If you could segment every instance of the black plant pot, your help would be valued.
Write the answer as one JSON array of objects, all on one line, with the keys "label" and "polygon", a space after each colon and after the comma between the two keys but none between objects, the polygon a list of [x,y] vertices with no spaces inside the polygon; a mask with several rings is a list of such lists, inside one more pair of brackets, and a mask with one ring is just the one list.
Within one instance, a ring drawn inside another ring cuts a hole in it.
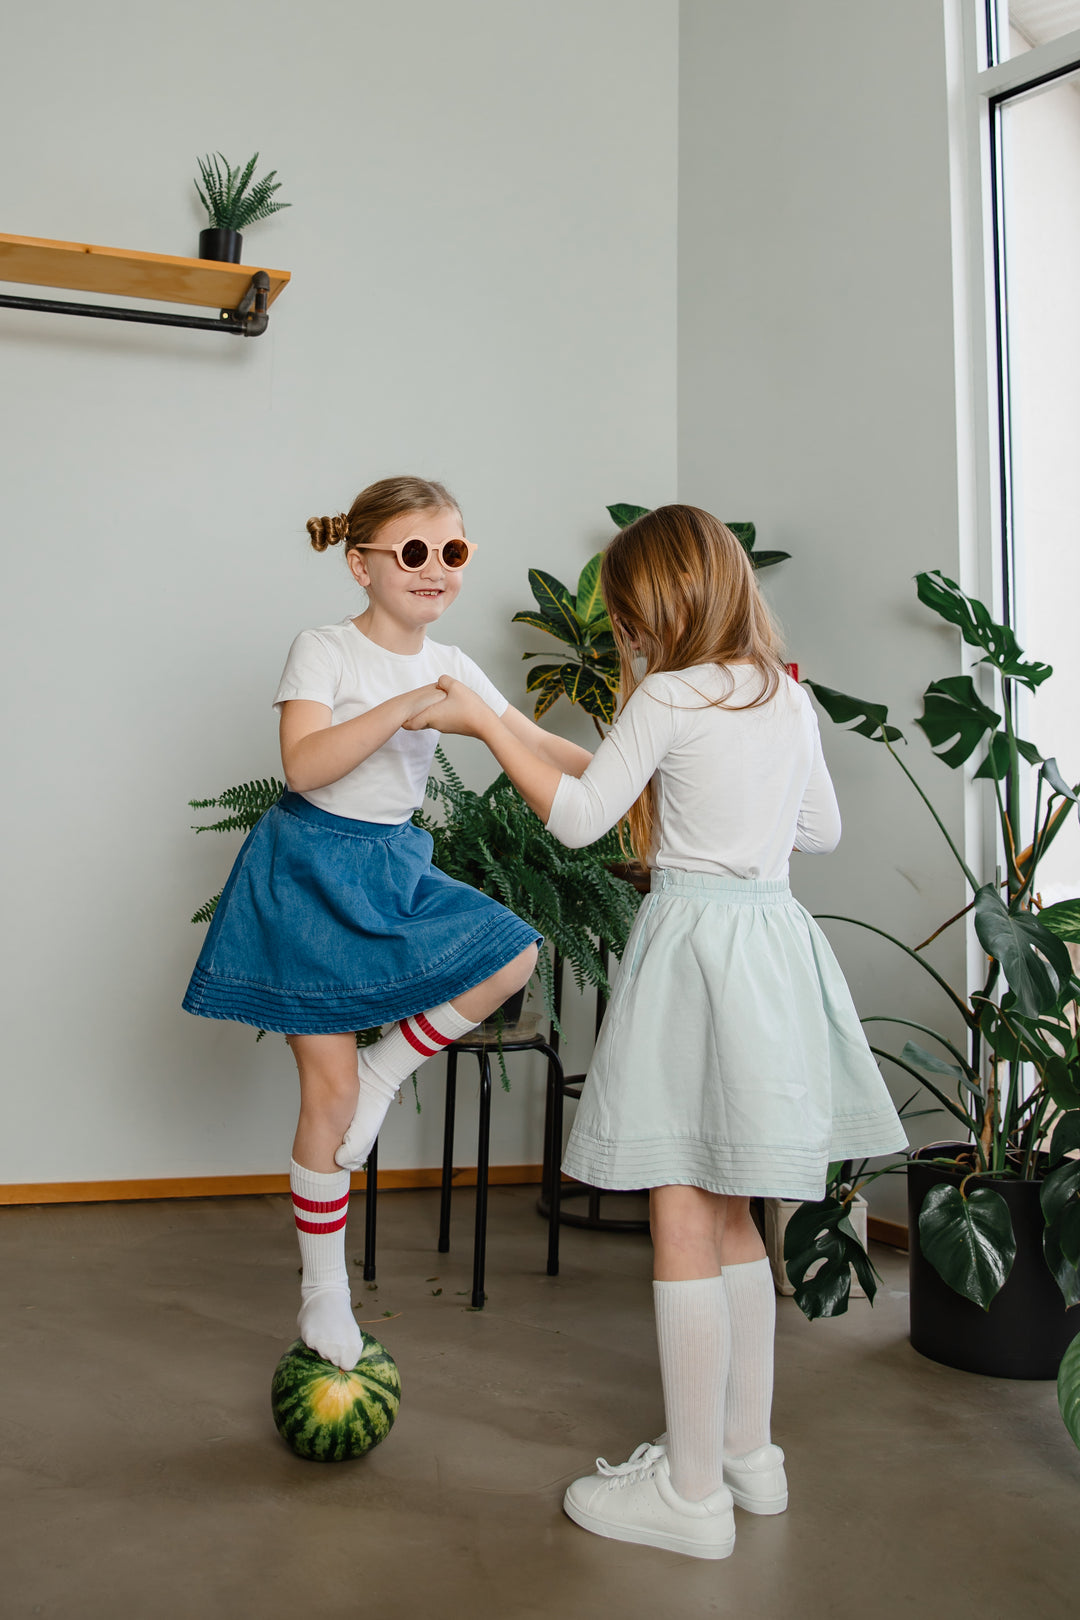
[{"label": "black plant pot", "polygon": [[199,241],[199,259],[230,263],[241,262],[242,234],[238,231],[219,228],[207,228],[200,232]]},{"label": "black plant pot", "polygon": [[919,1353],[940,1363],[969,1372],[1019,1379],[1055,1379],[1064,1350],[1080,1331],[1080,1306],[1068,1309],[1043,1256],[1042,1243],[1044,1221],[1039,1200],[1040,1182],[979,1176],[979,1184],[992,1185],[1009,1206],[1017,1247],[1016,1257],[1005,1284],[986,1311],[950,1288],[920,1251],[917,1220],[926,1195],[933,1186],[947,1181],[958,1185],[963,1174],[920,1161],[962,1152],[965,1143],[936,1143],[920,1149],[910,1161],[907,1174],[909,1224],[910,1342]]}]

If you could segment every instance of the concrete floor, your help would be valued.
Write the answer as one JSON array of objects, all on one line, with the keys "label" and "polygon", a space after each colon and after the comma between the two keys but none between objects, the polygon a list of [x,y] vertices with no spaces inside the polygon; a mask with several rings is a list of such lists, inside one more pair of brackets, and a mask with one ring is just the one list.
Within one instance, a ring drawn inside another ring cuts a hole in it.
[{"label": "concrete floor", "polygon": [[[965,1375],[920,1359],[906,1342],[906,1262],[888,1249],[875,1254],[887,1283],[874,1310],[858,1301],[843,1320],[808,1324],[790,1301],[780,1302],[775,1436],[788,1450],[792,1506],[782,1519],[739,1515],[736,1554],[718,1565],[591,1537],[561,1515],[561,1490],[600,1454],[617,1461],[662,1428],[645,1237],[564,1231],[562,1276],[543,1275],[544,1233],[530,1188],[492,1192],[487,1309],[469,1311],[470,1194],[459,1195],[452,1255],[435,1254],[436,1194],[395,1192],[380,1199],[380,1285],[368,1290],[356,1272],[360,1318],[400,1313],[376,1328],[400,1364],[406,1393],[396,1430],[368,1459],[332,1466],[300,1462],[278,1441],[267,1410],[271,1370],[292,1332],[297,1263],[289,1204],[281,1197],[0,1210],[0,1616],[75,1620],[331,1620],[368,1614],[391,1620],[599,1620],[730,1615],[743,1620],[968,1620],[1063,1620],[1080,1612],[1075,1571],[1080,1459],[1060,1424],[1052,1384],[1010,1383]],[[357,1208],[349,1254],[359,1254],[363,1216]]]}]

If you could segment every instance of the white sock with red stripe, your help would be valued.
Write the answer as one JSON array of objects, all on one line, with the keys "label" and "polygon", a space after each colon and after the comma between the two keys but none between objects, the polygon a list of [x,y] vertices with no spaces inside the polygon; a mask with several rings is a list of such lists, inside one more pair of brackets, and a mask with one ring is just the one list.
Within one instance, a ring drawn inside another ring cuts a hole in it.
[{"label": "white sock with red stripe", "polygon": [[448,1002],[425,1013],[416,1014],[402,1020],[370,1047],[362,1048],[358,1055],[359,1096],[355,1113],[342,1144],[335,1153],[335,1161],[345,1169],[359,1169],[366,1162],[389,1107],[405,1079],[423,1063],[475,1027],[475,1022],[466,1019]]},{"label": "white sock with red stripe", "polygon": [[327,1360],[348,1371],[355,1366],[363,1350],[363,1336],[352,1312],[350,1287],[345,1258],[345,1233],[349,1200],[349,1173],[344,1170],[328,1174],[312,1171],[291,1160],[289,1177],[303,1269],[298,1325],[302,1341]]}]

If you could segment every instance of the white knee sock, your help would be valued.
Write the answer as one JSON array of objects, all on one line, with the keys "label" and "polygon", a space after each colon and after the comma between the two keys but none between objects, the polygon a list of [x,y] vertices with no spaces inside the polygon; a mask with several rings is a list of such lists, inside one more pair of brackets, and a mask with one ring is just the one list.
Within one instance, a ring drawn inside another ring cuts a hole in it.
[{"label": "white knee sock", "polygon": [[776,1304],[774,1283],[767,1258],[751,1262],[724,1266],[723,1273],[730,1322],[731,1348],[725,1419],[725,1449],[731,1457],[742,1456],[770,1442],[770,1426],[773,1385]]},{"label": "white knee sock", "polygon": [[701,1501],[723,1484],[724,1406],[730,1343],[723,1276],[697,1280],[653,1283],[654,1300],[672,1485],[678,1495],[689,1501]]},{"label": "white knee sock", "polygon": [[353,1119],[335,1156],[336,1162],[345,1169],[359,1169],[366,1162],[389,1107],[404,1080],[424,1062],[476,1026],[447,1002],[429,1011],[402,1020],[370,1047],[360,1049],[358,1056],[359,1095]]},{"label": "white knee sock", "polygon": [[363,1350],[363,1336],[352,1312],[350,1287],[345,1258],[345,1235],[349,1198],[349,1174],[346,1170],[328,1174],[311,1171],[291,1160],[290,1174],[293,1208],[303,1267],[298,1325],[303,1342],[327,1360],[348,1371],[354,1367]]}]

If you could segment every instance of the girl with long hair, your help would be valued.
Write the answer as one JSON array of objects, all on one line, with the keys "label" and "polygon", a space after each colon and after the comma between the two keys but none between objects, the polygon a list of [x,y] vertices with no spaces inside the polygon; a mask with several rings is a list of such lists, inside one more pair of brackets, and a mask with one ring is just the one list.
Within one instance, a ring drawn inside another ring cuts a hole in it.
[{"label": "girl with long hair", "polygon": [[783,1452],[771,1440],[775,1298],[770,1270],[749,1206],[755,1195],[820,1200],[829,1162],[901,1150],[905,1135],[863,1034],[846,983],[824,935],[787,887],[790,852],[829,852],[840,839],[840,818],[809,699],[789,675],[746,552],[732,532],[703,509],[671,504],[640,518],[612,540],[603,558],[602,585],[620,655],[623,701],[618,718],[581,777],[561,773],[513,735],[474,691],[442,678],[447,698],[429,717],[441,730],[479,736],[547,827],[568,846],[584,846],[627,818],[633,850],[651,869],[651,889],[631,932],[565,1154],[564,1170],[597,1188],[650,1188],[655,1312],[667,1431],[617,1466],[598,1459],[598,1472],[571,1483],[563,1503],[570,1517],[593,1533],[715,1560],[734,1550],[733,1503],[752,1513],[777,1514],[788,1505]]}]

